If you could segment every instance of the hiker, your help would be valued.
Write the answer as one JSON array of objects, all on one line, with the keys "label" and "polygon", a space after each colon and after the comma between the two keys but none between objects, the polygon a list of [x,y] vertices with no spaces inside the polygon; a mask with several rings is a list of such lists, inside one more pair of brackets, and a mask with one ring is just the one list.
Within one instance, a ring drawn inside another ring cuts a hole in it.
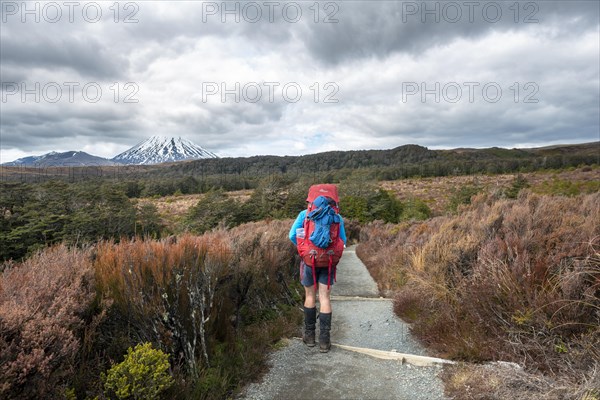
[{"label": "hiker", "polygon": [[319,347],[321,352],[328,352],[331,346],[330,335],[332,312],[330,298],[331,285],[335,282],[337,264],[346,245],[346,237],[343,220],[339,213],[339,199],[336,186],[331,184],[311,185],[307,199],[307,208],[299,213],[289,232],[289,238],[295,244],[302,259],[300,263],[300,280],[305,289],[304,316],[305,324],[303,336],[304,343],[310,347],[315,347],[315,334],[317,313],[316,306],[316,294],[318,289],[320,308],[319,318],[320,322]]}]

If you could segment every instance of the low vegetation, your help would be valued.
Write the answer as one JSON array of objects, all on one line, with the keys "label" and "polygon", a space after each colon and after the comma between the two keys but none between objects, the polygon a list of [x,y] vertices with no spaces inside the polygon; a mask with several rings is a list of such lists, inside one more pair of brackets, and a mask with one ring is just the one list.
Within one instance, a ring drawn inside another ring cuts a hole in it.
[{"label": "low vegetation", "polygon": [[160,394],[173,385],[173,379],[169,372],[170,366],[168,360],[168,355],[157,349],[153,349],[150,342],[136,345],[135,349],[129,348],[123,362],[115,365],[105,374],[100,374],[104,385],[105,395],[110,398],[127,399],[153,400],[159,398]]},{"label": "low vegetation", "polygon": [[65,380],[76,372],[79,351],[86,340],[86,325],[93,325],[93,316],[89,313],[95,297],[93,267],[87,252],[69,249],[62,244],[33,256],[20,265],[8,264],[0,277],[0,373],[0,398],[44,398],[59,391]]},{"label": "low vegetation", "polygon": [[597,400],[600,396],[597,375],[589,374],[576,379],[563,376],[550,376],[535,372],[525,370],[514,364],[505,363],[472,364],[463,363],[445,367],[441,375],[445,385],[445,391],[448,396],[458,399],[471,400],[496,399],[527,400],[535,399],[554,400]]},{"label": "low vegetation", "polygon": [[[349,239],[362,238],[358,251],[385,295],[394,296],[396,312],[413,323],[413,332],[438,355],[466,361],[514,360],[527,368],[497,386],[484,366],[459,366],[446,370],[447,393],[465,393],[465,384],[472,388],[468,398],[485,398],[485,390],[499,398],[507,397],[502,384],[517,385],[528,381],[536,390],[524,390],[522,396],[554,398],[597,397],[600,350],[600,241],[600,196],[596,165],[558,171],[499,175],[454,176],[375,182],[400,176],[450,174],[450,166],[470,167],[468,161],[452,160],[419,149],[409,154],[410,169],[377,158],[379,153],[340,156],[334,160],[336,171],[283,171],[267,176],[260,175],[271,166],[248,161],[259,177],[246,178],[232,170],[223,175],[192,176],[149,180],[66,182],[52,179],[41,183],[1,183],[0,274],[0,398],[82,398],[147,397],[212,399],[233,396],[241,385],[257,377],[265,367],[265,356],[280,338],[296,334],[300,320],[301,287],[297,281],[297,257],[286,235],[292,220],[304,206],[308,186],[316,181],[339,184],[343,214]],[[474,167],[468,173],[518,169],[521,164],[542,162],[511,150],[510,156]],[[349,169],[365,160],[372,156],[370,167]],[[183,170],[198,167],[194,162],[172,168]],[[513,165],[511,156],[522,160]]]},{"label": "low vegetation", "polygon": [[92,184],[78,185],[71,185],[61,181],[49,181],[40,185],[20,184],[2,184],[0,194],[0,211],[2,215],[0,227],[0,260],[18,260],[33,253],[37,250],[53,244],[64,243],[71,245],[94,242],[105,239],[118,239],[122,237],[143,236],[160,237],[163,228],[159,221],[156,207],[151,204],[140,204],[128,198],[124,189],[117,185],[106,183],[97,186]]},{"label": "low vegetation", "polygon": [[[299,181],[290,181],[277,176],[263,180],[253,191],[227,192],[218,188],[210,190],[201,195],[182,195],[163,198],[128,198],[128,185],[105,182],[98,187],[92,185],[70,184],[60,181],[49,181],[39,185],[4,183],[0,195],[0,211],[3,217],[0,221],[0,260],[20,260],[49,245],[64,243],[71,246],[80,246],[104,240],[118,240],[134,237],[147,237],[158,239],[174,234],[190,233],[201,234],[218,227],[229,228],[246,223],[264,220],[294,218],[305,206],[306,192],[312,181],[307,178]],[[402,203],[388,191],[378,188],[375,184],[353,175],[339,185],[343,195],[344,218],[362,223],[379,219],[390,223],[409,218],[428,218],[430,211],[426,204],[415,198]]]},{"label": "low vegetation", "polygon": [[505,193],[508,198],[515,198],[520,189],[529,188],[532,192],[540,194],[575,196],[580,194],[593,193],[600,190],[600,168],[596,166],[583,166],[578,168],[570,168],[559,170],[551,170],[505,174],[485,174],[450,176],[424,177],[381,182],[380,186],[384,189],[390,191],[401,201],[413,198],[418,198],[425,202],[431,210],[433,216],[442,215],[449,211],[455,211],[458,204],[464,199],[469,200],[472,195],[483,191],[488,192],[499,191]]},{"label": "low vegetation", "polygon": [[[0,398],[58,398],[67,394],[81,398],[109,395],[121,398],[146,398],[139,393],[163,393],[165,398],[222,398],[231,395],[239,385],[254,377],[264,369],[266,350],[281,338],[294,334],[302,316],[297,307],[301,297],[296,279],[295,252],[287,237],[290,221],[273,221],[248,224],[229,231],[218,230],[201,236],[186,235],[159,240],[147,239],[122,240],[118,243],[103,241],[81,250],[59,245],[40,251],[22,263],[6,264],[0,279],[0,344],[3,349],[0,358]],[[146,349],[141,360],[127,349],[148,343],[169,357],[168,379],[164,359]],[[146,362],[148,357],[154,367],[144,367],[149,376],[132,364]]]},{"label": "low vegetation", "polygon": [[427,221],[394,225],[375,223],[362,228],[358,253],[378,282],[381,291],[395,297],[395,312],[412,323],[412,331],[424,343],[439,355],[452,359],[478,362],[494,360],[511,361],[523,365],[527,371],[570,382],[571,399],[600,385],[600,237],[600,192],[572,197],[539,195],[524,189],[515,200],[500,192],[479,194],[473,197],[470,205],[460,205],[456,215],[440,216]]}]

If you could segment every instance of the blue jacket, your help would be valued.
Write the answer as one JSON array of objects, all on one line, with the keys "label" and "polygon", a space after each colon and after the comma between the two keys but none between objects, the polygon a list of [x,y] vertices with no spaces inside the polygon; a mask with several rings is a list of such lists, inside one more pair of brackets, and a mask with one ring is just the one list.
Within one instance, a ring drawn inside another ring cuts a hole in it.
[{"label": "blue jacket", "polygon": [[[304,227],[303,226],[306,215],[307,210],[305,209],[299,213],[290,230],[289,235],[290,240],[297,246],[296,235],[296,229]],[[343,241],[345,245],[347,240],[346,236],[343,219],[340,214],[340,237]]]}]

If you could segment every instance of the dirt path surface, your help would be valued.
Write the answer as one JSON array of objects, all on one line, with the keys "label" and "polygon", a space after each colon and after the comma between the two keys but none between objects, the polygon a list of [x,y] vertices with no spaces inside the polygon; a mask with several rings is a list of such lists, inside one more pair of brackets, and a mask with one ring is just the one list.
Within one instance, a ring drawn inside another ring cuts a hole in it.
[{"label": "dirt path surface", "polygon": [[391,300],[379,298],[376,284],[361,261],[357,258],[353,247],[348,247],[338,267],[338,281],[332,288],[333,316],[331,336],[334,345],[329,353],[321,354],[317,347],[309,348],[297,339],[289,340],[284,348],[273,353],[270,357],[271,369],[260,382],[247,386],[240,398],[247,399],[342,399],[444,399],[442,383],[437,375],[441,370],[441,366],[419,367],[394,360],[384,360],[339,348],[335,344],[421,355],[426,355],[425,350],[410,336],[407,325],[394,315]]}]

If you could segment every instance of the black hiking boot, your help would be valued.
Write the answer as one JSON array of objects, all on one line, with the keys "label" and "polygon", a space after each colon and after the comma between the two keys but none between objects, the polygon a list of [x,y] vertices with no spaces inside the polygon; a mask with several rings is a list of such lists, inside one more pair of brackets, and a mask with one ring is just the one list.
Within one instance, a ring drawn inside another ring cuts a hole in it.
[{"label": "black hiking boot", "polygon": [[331,323],[332,313],[320,313],[319,317],[320,321],[319,349],[321,353],[325,353],[329,351],[331,347],[330,336]]},{"label": "black hiking boot", "polygon": [[313,347],[316,345],[315,340],[316,318],[316,307],[312,308],[308,308],[304,307],[304,316],[305,328],[303,334],[303,342],[309,347]]}]

